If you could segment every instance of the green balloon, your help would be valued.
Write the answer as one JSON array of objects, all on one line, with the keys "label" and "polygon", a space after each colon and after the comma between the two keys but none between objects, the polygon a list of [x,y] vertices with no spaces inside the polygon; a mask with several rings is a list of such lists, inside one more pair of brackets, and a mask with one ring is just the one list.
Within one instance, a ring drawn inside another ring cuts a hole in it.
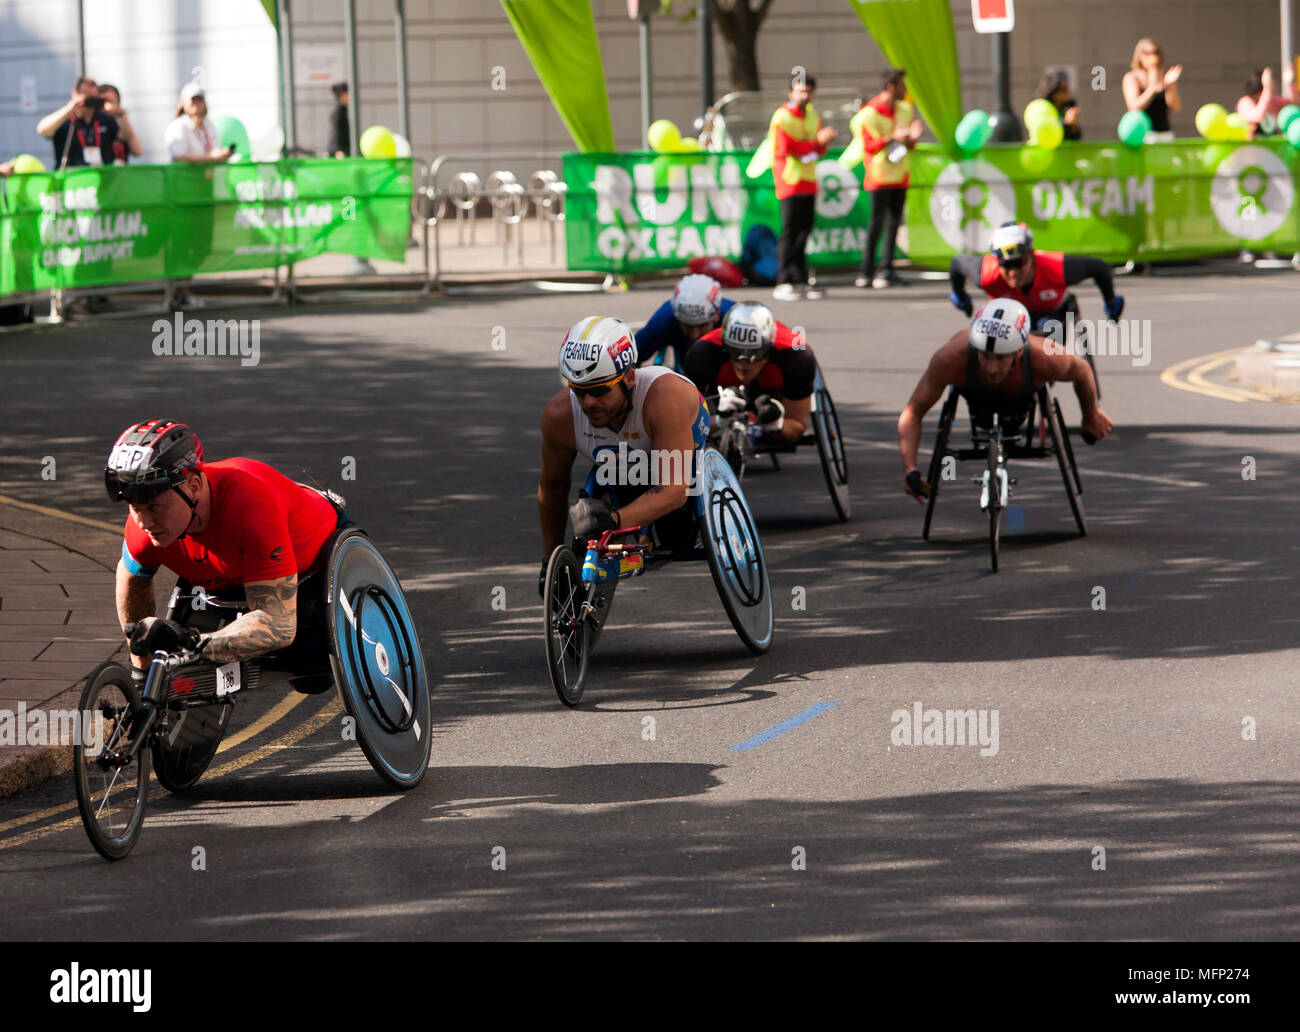
[{"label": "green balloon", "polygon": [[248,133],[242,123],[237,119],[228,115],[218,115],[213,118],[213,124],[217,131],[220,142],[223,147],[229,147],[233,145],[236,154],[241,156],[247,161],[250,157],[250,145]]},{"label": "green balloon", "polygon": [[1294,147],[1300,150],[1300,118],[1293,118],[1290,122],[1285,134],[1288,142]]},{"label": "green balloon", "polygon": [[972,155],[983,149],[987,144],[992,132],[992,128],[988,114],[980,109],[972,109],[962,118],[955,130],[954,141],[958,149],[964,154]]},{"label": "green balloon", "polygon": [[1300,116],[1300,106],[1293,104],[1288,104],[1280,110],[1277,117],[1277,121],[1280,131],[1285,133],[1293,121]]},{"label": "green balloon", "polygon": [[1122,143],[1129,147],[1136,148],[1141,147],[1152,125],[1149,115],[1145,111],[1133,110],[1127,112],[1119,121],[1117,132],[1118,137]]}]

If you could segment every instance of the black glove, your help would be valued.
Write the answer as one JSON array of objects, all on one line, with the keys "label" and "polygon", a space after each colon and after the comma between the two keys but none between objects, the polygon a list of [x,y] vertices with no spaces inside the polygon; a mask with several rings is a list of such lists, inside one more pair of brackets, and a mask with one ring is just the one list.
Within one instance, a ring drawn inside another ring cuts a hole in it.
[{"label": "black glove", "polygon": [[569,514],[573,527],[575,536],[585,540],[595,536],[603,531],[617,528],[619,524],[609,506],[603,501],[593,498],[580,498],[570,509]]},{"label": "black glove", "polygon": [[168,619],[156,619],[127,624],[124,629],[130,640],[130,651],[136,656],[148,656],[159,650],[170,653],[174,653],[187,649],[192,649],[197,645],[200,636],[198,631]]},{"label": "black glove", "polygon": [[917,494],[923,497],[928,497],[929,493],[929,486],[923,480],[919,470],[912,470],[906,475],[905,480],[908,486]]},{"label": "black glove", "polygon": [[543,560],[541,566],[538,578],[538,587],[539,597],[544,598],[546,583],[546,577],[549,565],[549,560]]},{"label": "black glove", "polygon": [[757,419],[764,429],[770,432],[777,432],[782,428],[785,409],[781,401],[768,395],[763,395],[755,400],[755,411]]},{"label": "black glove", "polygon": [[969,318],[973,312],[973,304],[969,295],[964,291],[959,292],[955,291],[950,291],[950,301]]}]

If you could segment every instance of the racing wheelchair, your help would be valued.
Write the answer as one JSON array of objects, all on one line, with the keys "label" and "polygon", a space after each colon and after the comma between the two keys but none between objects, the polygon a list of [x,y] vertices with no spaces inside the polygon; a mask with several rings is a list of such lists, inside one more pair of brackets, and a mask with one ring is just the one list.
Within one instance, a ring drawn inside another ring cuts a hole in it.
[{"label": "racing wheelchair", "polygon": [[[546,656],[552,685],[564,706],[576,707],[583,695],[589,660],[608,616],[618,582],[669,562],[705,559],[724,608],[735,631],[752,653],[761,655],[769,649],[773,635],[773,607],[769,572],[753,518],[734,472],[718,450],[708,445],[697,452],[693,491],[684,510],[677,511],[689,520],[679,548],[636,540],[652,530],[637,526],[604,531],[599,538],[557,546],[550,556],[545,574],[543,607]],[[592,495],[597,490],[594,467],[583,490]],[[585,544],[584,560],[580,565],[576,554]],[[617,503],[616,489],[609,490]]]},{"label": "racing wheelchair", "polygon": [[[1000,528],[1016,479],[1008,473],[1007,464],[1010,459],[1056,457],[1079,536],[1086,536],[1086,524],[1081,495],[1083,490],[1069,436],[1061,415],[1059,401],[1051,396],[1047,386],[1038,388],[1026,413],[972,413],[972,443],[970,448],[951,447],[950,439],[960,396],[959,388],[952,386],[940,412],[939,429],[923,492],[928,496],[922,531],[922,539],[929,540],[934,511],[947,460],[984,462],[985,469],[971,479],[980,486],[980,509],[988,515],[991,566],[994,573],[998,571]],[[1080,434],[1090,446],[1096,439],[1086,433]]]},{"label": "racing wheelchair", "polygon": [[[196,784],[216,754],[238,697],[279,680],[306,694],[320,694],[337,686],[363,752],[379,776],[395,789],[410,789],[420,782],[427,768],[431,743],[430,694],[426,667],[412,618],[397,578],[369,537],[352,523],[341,523],[314,565],[298,578],[298,630],[292,645],[250,660],[219,665],[199,658],[196,651],[156,652],[141,684],[122,663],[102,663],[87,678],[78,708],[84,720],[95,722],[94,733],[83,732],[74,748],[75,785],[80,815],[93,846],[108,860],[124,859],[139,839],[145,815],[151,765],[162,787],[177,794]],[[167,618],[208,634],[248,611],[241,588],[218,597],[181,581],[173,594]]]},{"label": "racing wheelchair", "polygon": [[[1067,293],[1061,305],[1056,311],[1041,315],[1032,316],[1032,332],[1037,335],[1051,337],[1063,345],[1068,343],[1066,336],[1066,317],[1072,313],[1077,327],[1081,315],[1078,301],[1074,293]],[[1096,343],[1090,340],[1087,325],[1075,330],[1073,347],[1086,361],[1092,371],[1098,399],[1101,399],[1101,388],[1094,356]],[[1051,321],[1057,321],[1061,327],[1059,336],[1047,333],[1044,326]]]},{"label": "racing wheelchair", "polygon": [[[787,441],[767,435],[756,421],[752,406],[746,411],[722,420],[710,436],[738,479],[743,479],[746,464],[763,455],[770,456],[774,469],[780,470],[779,455],[794,452],[799,445],[816,445],[823,473],[837,517],[842,523],[851,517],[851,502],[848,483],[848,471],[843,438],[833,402],[818,365],[815,373],[808,432],[798,441]],[[710,399],[712,410],[716,409],[716,395]]]}]

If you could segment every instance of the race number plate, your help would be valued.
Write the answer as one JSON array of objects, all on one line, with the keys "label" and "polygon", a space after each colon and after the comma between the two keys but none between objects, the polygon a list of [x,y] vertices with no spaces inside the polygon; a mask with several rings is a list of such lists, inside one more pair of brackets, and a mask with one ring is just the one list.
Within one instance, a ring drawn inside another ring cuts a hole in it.
[{"label": "race number plate", "polygon": [[240,662],[230,662],[216,669],[216,696],[220,697],[237,691],[241,688],[240,667]]}]

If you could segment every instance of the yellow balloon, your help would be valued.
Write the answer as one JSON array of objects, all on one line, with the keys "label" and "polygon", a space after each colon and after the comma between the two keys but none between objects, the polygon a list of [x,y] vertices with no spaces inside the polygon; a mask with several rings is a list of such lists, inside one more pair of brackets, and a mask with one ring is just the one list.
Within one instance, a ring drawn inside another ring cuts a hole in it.
[{"label": "yellow balloon", "polygon": [[363,132],[359,144],[362,155],[367,158],[391,158],[396,156],[396,143],[393,132],[384,126],[378,125],[370,127]]},{"label": "yellow balloon", "polygon": [[671,121],[667,119],[658,119],[647,128],[647,141],[652,149],[660,153],[671,153],[676,149],[682,138],[679,128]]},{"label": "yellow balloon", "polygon": [[39,159],[32,155],[28,154],[21,154],[16,156],[13,162],[14,166],[14,172],[17,174],[30,174],[44,172],[46,171],[46,167]]},{"label": "yellow balloon", "polygon": [[1225,139],[1224,132],[1227,128],[1228,113],[1224,107],[1216,103],[1207,103],[1198,110],[1195,117],[1195,126],[1204,138],[1217,142]]},{"label": "yellow balloon", "polygon": [[1030,144],[1049,150],[1057,149],[1064,137],[1063,125],[1057,120],[1039,122],[1030,132]]},{"label": "yellow balloon", "polygon": [[758,178],[768,169],[772,167],[774,154],[774,139],[770,132],[751,159],[746,169],[746,177],[751,178]]}]

